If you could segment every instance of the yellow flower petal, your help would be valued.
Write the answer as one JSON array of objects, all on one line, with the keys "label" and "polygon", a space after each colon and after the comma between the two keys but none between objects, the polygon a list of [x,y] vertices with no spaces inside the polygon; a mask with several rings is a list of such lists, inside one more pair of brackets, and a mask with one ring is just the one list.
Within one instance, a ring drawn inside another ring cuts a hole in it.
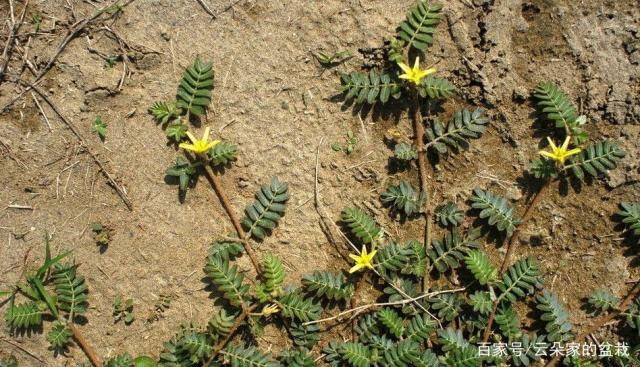
[{"label": "yellow flower petal", "polygon": [[401,62],[399,62],[398,65],[405,73],[409,73],[411,72],[411,68],[406,64]]},{"label": "yellow flower petal", "polygon": [[198,140],[191,132],[187,131],[186,133],[188,137],[192,143],[196,143]]},{"label": "yellow flower petal", "polygon": [[562,145],[562,150],[566,151],[568,147],[570,140],[570,136],[567,136],[565,140]]}]

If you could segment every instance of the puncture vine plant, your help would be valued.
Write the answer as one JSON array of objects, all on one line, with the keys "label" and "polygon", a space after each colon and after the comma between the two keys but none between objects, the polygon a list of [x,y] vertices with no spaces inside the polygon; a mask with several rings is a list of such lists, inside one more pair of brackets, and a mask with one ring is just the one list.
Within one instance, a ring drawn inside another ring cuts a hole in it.
[{"label": "puncture vine plant", "polygon": [[[238,233],[212,241],[202,269],[221,302],[205,324],[186,323],[165,343],[158,359],[124,353],[106,361],[106,366],[159,366],[308,367],[322,365],[364,367],[530,365],[542,362],[537,348],[540,344],[576,342],[586,337],[571,324],[569,314],[558,295],[546,289],[539,263],[532,257],[514,257],[518,234],[544,193],[558,180],[594,181],[618,164],[625,154],[615,142],[606,140],[591,143],[585,129],[586,117],[579,116],[569,98],[554,83],[540,83],[534,92],[540,110],[555,132],[548,140],[550,150],[540,151],[540,158],[533,159],[528,171],[539,183],[523,214],[508,200],[484,188],[473,189],[466,203],[445,202],[432,209],[427,177],[427,152],[442,158],[465,149],[473,139],[480,139],[490,121],[481,108],[457,110],[446,124],[431,115],[434,108],[456,92],[452,82],[434,76],[435,68],[422,69],[420,61],[432,43],[441,17],[441,5],[419,0],[387,44],[385,61],[376,69],[341,74],[343,99],[356,105],[371,104],[383,108],[392,98],[410,112],[415,134],[414,141],[396,141],[393,157],[410,165],[417,161],[421,188],[415,189],[408,180],[392,183],[379,198],[394,212],[407,219],[425,218],[425,240],[396,241],[364,210],[353,205],[343,209],[336,229],[344,238],[351,263],[341,272],[316,270],[304,275],[299,285],[288,283],[282,259],[269,252],[259,259],[252,247],[272,234],[287,210],[289,185],[274,177],[260,188],[240,219],[230,204],[219,177],[237,156],[238,148],[232,143],[210,139],[207,126],[201,139],[195,136],[191,122],[205,117],[214,87],[214,66],[198,58],[184,72],[174,101],[154,103],[149,111],[165,131],[167,138],[182,150],[165,174],[177,180],[182,197],[199,175],[207,176]],[[65,350],[75,339],[97,367],[104,364],[92,354],[75,325],[87,309],[89,294],[84,278],[77,273],[78,265],[61,263],[69,251],[52,258],[46,236],[44,264],[9,291],[0,293],[7,303],[6,322],[15,333],[41,328],[46,320],[52,320],[47,337],[52,349]],[[640,334],[640,303],[637,283],[623,300],[605,290],[596,290],[588,299],[596,328],[615,320],[625,321],[623,326]],[[268,323],[285,330],[292,342],[277,357],[258,346],[256,341]],[[631,241],[640,241],[640,203],[621,203],[618,217]],[[495,264],[485,250],[486,228],[499,234],[508,247],[501,265]],[[613,355],[599,362],[614,366],[638,365],[638,345],[627,356]],[[357,305],[359,286],[368,279],[378,296],[377,303]],[[505,349],[505,353],[484,355],[480,348],[490,342],[519,344],[519,350]],[[330,324],[345,325],[348,338],[326,340]],[[129,302],[114,304],[114,317],[133,320]],[[561,362],[568,366],[593,366],[595,362],[569,356]],[[236,259],[249,255],[254,272],[242,269]],[[533,325],[521,316],[527,308],[537,316]],[[469,226],[465,208],[477,218],[478,227]],[[0,366],[16,366],[15,359],[0,359]]]}]

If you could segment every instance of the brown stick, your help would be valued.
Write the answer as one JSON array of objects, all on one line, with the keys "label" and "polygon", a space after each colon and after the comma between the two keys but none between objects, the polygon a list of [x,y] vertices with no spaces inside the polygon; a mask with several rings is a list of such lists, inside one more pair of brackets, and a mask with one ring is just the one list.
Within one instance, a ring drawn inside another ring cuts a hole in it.
[{"label": "brown stick", "polygon": [[[515,248],[517,247],[517,240],[520,233],[520,229],[524,227],[531,217],[534,207],[537,207],[541,199],[548,191],[551,181],[548,180],[544,182],[542,186],[526,208],[522,218],[522,222],[514,231],[508,240],[507,251],[500,267],[500,276],[502,276],[509,266],[510,260]],[[483,342],[487,342],[490,336],[492,327],[500,300],[498,297],[494,302],[492,311],[488,319],[487,325],[483,337]]]},{"label": "brown stick", "polygon": [[[14,44],[14,40],[18,31],[22,24],[25,16],[28,5],[28,1],[26,1],[23,8],[19,21],[17,23],[13,18],[13,12],[11,15],[12,20],[14,21],[13,23],[2,54],[2,62],[0,65],[0,84],[2,84],[3,77],[11,57],[11,52],[13,48]],[[13,9],[11,7],[11,12]]]},{"label": "brown stick", "polygon": [[217,17],[215,13],[213,13],[213,12],[203,0],[197,0],[197,1],[202,7],[205,11],[207,13],[213,18],[211,19],[216,19]]},{"label": "brown stick", "polygon": [[67,324],[72,332],[74,338],[80,347],[84,352],[87,356],[94,367],[103,367],[103,365],[92,346],[89,344],[80,331],[73,323]]},{"label": "brown stick", "polygon": [[244,321],[257,306],[259,305],[255,304],[245,309],[235,321],[227,335],[213,347],[212,353],[208,360],[204,363],[203,367],[208,367],[215,358],[231,339],[237,330],[241,325]]},{"label": "brown stick", "polygon": [[[635,298],[637,298],[640,293],[640,281],[638,281],[629,292],[627,296],[621,301],[616,310],[609,313],[609,314],[600,316],[593,324],[593,325],[578,335],[574,340],[574,342],[579,342],[581,341],[598,330],[603,326],[618,316],[628,308]],[[556,355],[551,361],[546,364],[546,367],[554,367],[557,363],[559,361],[560,355]]]},{"label": "brown stick", "polygon": [[[227,195],[220,178],[213,170],[209,164],[204,164],[204,166],[207,178],[214,189],[233,224],[240,238],[246,240],[247,236]],[[249,256],[252,263],[258,274],[261,274],[261,267],[258,258],[250,245],[247,241],[243,241],[242,243],[245,250]]]},{"label": "brown stick", "polygon": [[[420,176],[421,190],[425,196],[425,201],[423,206],[425,219],[425,228],[424,243],[425,249],[431,244],[432,226],[432,212],[430,202],[430,196],[428,190],[428,179],[427,175],[426,152],[424,146],[424,139],[425,133],[420,108],[420,98],[416,91],[415,100],[415,109],[413,119],[415,138],[418,155],[418,165]],[[423,282],[423,292],[428,292],[429,284],[429,268],[424,275]]]}]

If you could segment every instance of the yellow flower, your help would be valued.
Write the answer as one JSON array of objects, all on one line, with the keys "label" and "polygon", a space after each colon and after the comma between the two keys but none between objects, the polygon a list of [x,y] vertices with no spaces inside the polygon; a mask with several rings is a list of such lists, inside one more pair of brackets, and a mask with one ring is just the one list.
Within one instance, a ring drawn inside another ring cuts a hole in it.
[{"label": "yellow flower", "polygon": [[413,69],[406,64],[402,62],[398,62],[398,66],[405,72],[399,76],[402,80],[403,79],[409,80],[413,82],[417,85],[420,85],[422,79],[427,76],[436,72],[436,68],[431,68],[424,70],[421,69],[419,63],[419,57],[416,57],[415,62]]},{"label": "yellow flower", "polygon": [[280,310],[278,306],[274,304],[270,304],[265,306],[264,306],[261,312],[253,315],[258,316],[268,316],[272,314],[278,313]]},{"label": "yellow flower", "polygon": [[356,263],[348,272],[353,273],[362,269],[367,268],[373,269],[373,265],[372,261],[378,250],[374,250],[370,252],[372,253],[367,253],[366,246],[363,245],[360,255],[349,254],[349,257],[353,259]]},{"label": "yellow flower", "polygon": [[539,154],[543,156],[551,159],[557,162],[561,165],[564,165],[565,160],[569,157],[573,155],[577,154],[581,152],[581,148],[575,148],[568,151],[568,147],[571,137],[567,136],[564,142],[561,147],[557,147],[551,139],[548,136],[547,139],[551,148],[551,152],[545,151],[540,151]]},{"label": "yellow flower", "polygon": [[180,143],[179,146],[180,148],[191,151],[197,154],[202,154],[207,152],[221,141],[215,140],[209,141],[209,136],[210,128],[206,126],[202,139],[196,139],[188,130],[186,133],[190,140],[191,140],[192,144],[186,143]]}]

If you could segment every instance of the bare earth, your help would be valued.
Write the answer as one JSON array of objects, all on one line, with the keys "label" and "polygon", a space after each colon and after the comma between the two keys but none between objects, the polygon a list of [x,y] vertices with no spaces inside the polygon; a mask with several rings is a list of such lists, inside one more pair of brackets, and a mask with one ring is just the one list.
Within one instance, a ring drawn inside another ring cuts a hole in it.
[{"label": "bare earth", "polygon": [[[321,231],[313,204],[315,157],[321,137],[319,191],[325,207],[337,222],[341,208],[349,204],[369,208],[388,232],[400,239],[422,238],[422,220],[403,225],[389,217],[378,198],[389,182],[404,178],[418,186],[418,171],[388,172],[388,158],[394,153],[382,143],[385,132],[395,126],[409,138],[413,132],[406,116],[359,115],[332,99],[339,85],[337,71],[361,67],[360,47],[379,47],[413,4],[413,0],[240,1],[225,11],[231,1],[205,0],[218,17],[213,20],[195,0],[136,0],[120,16],[92,24],[68,44],[39,86],[88,142],[86,148],[40,98],[50,129],[28,92],[0,116],[0,289],[6,289],[19,279],[26,256],[26,269],[35,269],[42,261],[44,232],[50,231],[55,252],[71,249],[90,288],[90,308],[81,329],[104,359],[123,352],[158,356],[164,342],[186,321],[206,322],[214,307],[201,272],[208,245],[217,235],[232,235],[233,228],[209,184],[202,178],[180,204],[176,186],[165,183],[164,172],[178,155],[146,110],[155,101],[173,99],[180,73],[198,55],[215,63],[216,85],[211,111],[203,122],[218,136],[239,145],[239,158],[222,178],[238,212],[252,201],[255,191],[273,175],[289,183],[292,196],[286,216],[275,233],[257,248],[258,254],[272,252],[284,258],[291,284],[311,270],[348,268]],[[529,184],[519,179],[546,133],[537,121],[529,95],[539,80],[558,82],[587,116],[590,135],[620,139],[627,155],[620,168],[603,182],[584,186],[581,193],[554,187],[524,232],[528,242],[519,247],[517,256],[532,255],[540,261],[547,284],[567,304],[577,328],[585,327],[586,314],[580,307],[583,298],[598,288],[611,289],[618,297],[626,294],[627,282],[640,276],[633,263],[638,251],[623,244],[611,218],[619,202],[640,200],[640,9],[636,0],[573,1],[563,0],[459,0],[444,2],[446,15],[427,60],[459,87],[460,95],[446,104],[444,115],[460,107],[483,106],[489,108],[493,128],[468,151],[435,164],[430,175],[436,205],[448,199],[464,204],[474,186],[489,188],[522,204]],[[40,70],[54,53],[69,26],[108,3],[52,0],[30,2],[20,35],[33,31],[31,16],[42,14],[41,34],[32,36],[27,57]],[[43,365],[64,366],[88,361],[80,349],[73,346],[65,356],[47,350],[46,333],[11,337],[0,321],[0,355],[14,353],[22,366]],[[136,320],[131,326],[113,322],[112,305],[116,295],[135,299]],[[335,68],[323,69],[311,55],[316,51],[348,50],[356,56]],[[131,212],[105,179],[87,150],[95,152],[134,204]],[[111,229],[111,243],[103,254],[95,244],[91,227],[96,221]],[[352,155],[332,151],[330,144],[343,141],[349,129],[360,139]],[[119,89],[124,64],[120,61],[108,69],[101,55],[121,54],[123,48],[129,53],[128,75]],[[289,342],[275,329],[269,329],[259,343],[278,352]],[[170,307],[157,322],[146,322],[161,294],[174,296]],[[19,72],[27,37],[23,35],[8,67],[8,80]],[[23,90],[14,83],[5,80],[0,87],[0,109]],[[97,114],[109,125],[104,144],[90,129]],[[497,263],[502,255],[493,242],[487,247]],[[8,19],[8,2],[1,2],[2,19]],[[252,272],[248,257],[239,260],[242,268]],[[9,30],[4,22],[0,37],[3,46]],[[119,44],[104,26],[116,32],[125,44]],[[36,358],[2,340],[17,343]],[[22,11],[23,1],[13,0],[16,11]],[[34,77],[27,69],[22,75],[26,82]]]}]

